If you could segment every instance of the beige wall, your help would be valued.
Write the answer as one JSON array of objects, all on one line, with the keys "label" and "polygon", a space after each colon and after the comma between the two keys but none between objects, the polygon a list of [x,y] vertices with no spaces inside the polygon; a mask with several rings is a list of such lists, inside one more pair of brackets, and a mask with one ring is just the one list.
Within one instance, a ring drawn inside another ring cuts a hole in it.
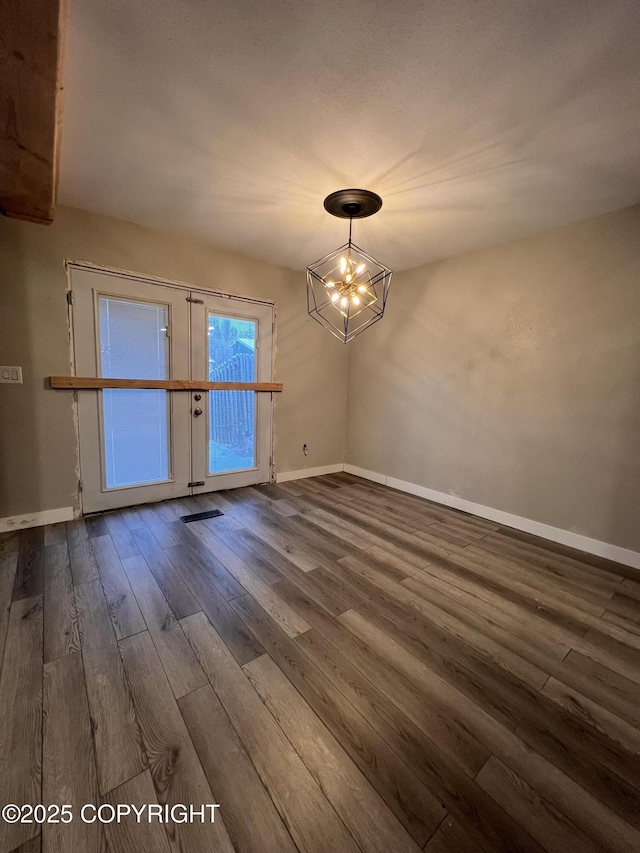
[{"label": "beige wall", "polygon": [[[0,385],[0,518],[76,504],[76,442],[70,393],[48,390],[46,376],[69,372],[64,258],[85,261],[188,282],[196,286],[276,300],[278,313],[276,377],[286,385],[276,404],[276,467],[279,472],[342,462],[346,431],[348,463],[627,548],[640,548],[640,206],[533,237],[395,275],[386,318],[346,348],[306,316],[304,275],[197,242],[62,206],[50,229],[0,218],[0,363],[23,366],[23,386]],[[302,456],[302,443],[309,443],[309,457]]]},{"label": "beige wall", "polygon": [[[64,258],[124,269],[193,284],[198,287],[274,300],[277,304],[275,379],[284,382],[285,392],[277,398],[275,413],[275,464],[279,472],[342,462],[345,434],[347,349],[307,316],[304,274],[258,261],[202,243],[71,208],[60,207],[53,225],[47,228],[0,217],[0,364],[23,366],[23,386],[0,385],[0,518],[77,504],[76,445],[71,392],[49,390],[46,376],[69,373],[69,349]],[[302,455],[302,444],[309,444],[309,456]]]},{"label": "beige wall", "polygon": [[350,345],[347,461],[351,464],[630,549],[640,550],[640,206],[574,225],[395,275],[385,319]]}]

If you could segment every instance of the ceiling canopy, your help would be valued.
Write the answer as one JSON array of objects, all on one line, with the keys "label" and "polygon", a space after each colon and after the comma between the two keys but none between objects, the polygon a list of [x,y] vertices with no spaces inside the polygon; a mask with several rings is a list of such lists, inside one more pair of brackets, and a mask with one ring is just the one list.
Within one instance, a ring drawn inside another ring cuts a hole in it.
[{"label": "ceiling canopy", "polygon": [[327,0],[108,0],[85,0],[71,4],[59,201],[153,227],[175,231],[300,270],[344,240],[344,224],[323,209],[324,196],[343,187],[367,187],[385,200],[379,215],[354,223],[354,240],[397,270],[614,210],[640,201],[640,27],[637,0]]}]

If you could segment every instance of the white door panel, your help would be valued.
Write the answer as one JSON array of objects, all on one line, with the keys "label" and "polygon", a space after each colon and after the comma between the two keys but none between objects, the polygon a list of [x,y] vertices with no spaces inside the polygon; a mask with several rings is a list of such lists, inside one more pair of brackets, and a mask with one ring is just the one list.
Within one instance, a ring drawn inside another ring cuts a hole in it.
[{"label": "white door panel", "polygon": [[[244,391],[213,391],[192,396],[193,481],[200,484],[193,488],[194,494],[265,482],[270,479],[271,449],[271,398],[269,394]],[[197,294],[202,302],[192,303],[192,378],[211,381],[270,382],[272,375],[272,340],[273,306],[211,295]]]},{"label": "white door panel", "polygon": [[[161,391],[111,389],[103,391],[78,390],[78,410],[81,474],[83,485],[83,511],[90,512],[187,495],[190,473],[190,416],[188,402],[175,393]],[[189,359],[181,342],[189,339],[189,305],[182,291],[94,271],[72,269],[75,368],[77,375],[125,378],[181,378],[188,375]]]},{"label": "white door panel", "polygon": [[[271,461],[271,395],[251,392],[176,392],[126,389],[78,390],[79,443],[84,513],[98,511],[268,481]],[[152,379],[199,379],[215,381],[272,381],[272,305],[187,291],[183,288],[149,282],[133,277],[71,266],[75,371],[77,376]]]}]

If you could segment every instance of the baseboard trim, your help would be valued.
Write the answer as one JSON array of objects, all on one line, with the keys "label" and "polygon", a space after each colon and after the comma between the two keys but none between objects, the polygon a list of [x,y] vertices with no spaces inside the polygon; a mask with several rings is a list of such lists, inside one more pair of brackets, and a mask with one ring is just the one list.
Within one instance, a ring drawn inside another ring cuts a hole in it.
[{"label": "baseboard trim", "polygon": [[386,485],[388,478],[384,475],[375,472],[360,468],[356,466],[345,464],[344,471],[347,473],[367,479],[380,484]]},{"label": "baseboard trim", "polygon": [[636,569],[640,569],[640,553],[569,531],[489,507],[452,495],[433,490],[419,485],[346,464],[343,468],[346,472],[437,503],[467,512],[503,525],[535,535],[553,542],[565,545],[590,554],[608,559]]},{"label": "baseboard trim", "polygon": [[75,517],[73,507],[64,507],[33,513],[2,518],[0,518],[0,533],[57,523],[71,520]]},{"label": "baseboard trim", "polygon": [[344,463],[337,463],[335,464],[314,468],[302,469],[295,471],[276,473],[276,483],[306,478],[341,472],[344,470]]}]

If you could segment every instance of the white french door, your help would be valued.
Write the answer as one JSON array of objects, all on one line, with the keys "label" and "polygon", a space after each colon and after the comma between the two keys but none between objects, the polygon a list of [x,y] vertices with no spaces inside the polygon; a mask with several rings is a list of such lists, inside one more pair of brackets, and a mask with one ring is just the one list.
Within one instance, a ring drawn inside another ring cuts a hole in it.
[{"label": "white french door", "polygon": [[[269,394],[246,391],[211,391],[192,393],[193,477],[193,494],[268,481],[271,440],[271,403]],[[271,369],[273,315],[272,306],[201,293],[192,295],[191,310],[191,378],[216,382],[271,382]]]},{"label": "white french door", "polygon": [[[151,389],[78,390],[78,420],[83,509],[86,513],[269,481],[271,461],[271,395],[249,391],[171,391]],[[271,381],[273,308],[268,304],[197,292],[110,272],[71,266],[75,372],[77,376],[128,379],[191,379],[230,382]]]}]

